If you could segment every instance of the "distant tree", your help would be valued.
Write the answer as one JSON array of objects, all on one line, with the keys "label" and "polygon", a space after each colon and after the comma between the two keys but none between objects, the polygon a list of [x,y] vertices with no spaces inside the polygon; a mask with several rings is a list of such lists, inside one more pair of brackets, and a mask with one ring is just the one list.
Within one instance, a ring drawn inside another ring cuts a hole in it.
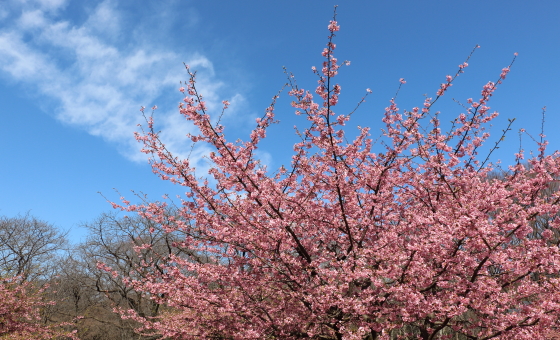
[{"label": "distant tree", "polygon": [[[149,297],[145,292],[139,291],[126,284],[127,280],[134,279],[139,280],[146,277],[153,269],[163,273],[160,264],[167,263],[171,255],[180,257],[189,252],[176,244],[182,240],[181,232],[166,232],[162,226],[154,221],[136,216],[123,217],[110,213],[104,213],[93,221],[83,224],[89,233],[85,242],[78,245],[68,256],[58,272],[52,298],[60,302],[50,308],[49,312],[53,320],[71,320],[80,316],[76,326],[81,340],[151,339],[160,337],[147,336],[143,337],[133,331],[141,325],[134,320],[122,319],[115,309],[132,310],[144,317],[153,317],[158,316],[164,306]],[[100,262],[111,266],[112,271],[108,272],[99,266]]]},{"label": "distant tree", "polygon": [[76,338],[73,334],[65,330],[72,326],[68,323],[55,323],[45,320],[44,313],[54,302],[46,298],[46,292],[49,280],[56,269],[56,259],[60,253],[67,245],[66,235],[51,224],[28,214],[22,216],[12,217],[0,216],[0,339],[59,339]]},{"label": "distant tree", "polygon": [[29,280],[33,280],[45,275],[47,276],[52,272],[55,259],[59,251],[64,249],[67,245],[66,233],[62,232],[50,223],[41,220],[28,214],[22,216],[12,217],[0,216],[0,276],[5,277],[21,276]]},{"label": "distant tree", "polygon": [[[98,292],[92,288],[92,276],[79,260],[78,253],[71,250],[66,256],[59,259],[59,267],[49,282],[50,286],[44,292],[45,298],[56,303],[43,306],[41,315],[45,323],[73,322],[73,327],[81,340],[98,340],[121,339],[124,337],[115,335],[115,329],[105,324],[101,324],[95,320],[109,318],[118,322],[119,320],[110,309],[110,304],[104,294]],[[96,319],[92,321],[92,317]]]},{"label": "distant tree", "polygon": [[[486,180],[494,168],[477,154],[489,136],[483,127],[499,114],[491,111],[488,102],[511,68],[504,68],[496,81],[485,84],[478,99],[466,99],[465,111],[452,120],[451,127],[445,132],[433,107],[468,65],[464,61],[454,75],[447,76],[434,96],[408,111],[399,109],[393,97],[383,116],[385,125],[378,152],[367,128],[359,127],[357,137],[347,142],[344,127],[352,115],[334,113],[342,88],[333,81],[341,65],[335,57],[333,39],[339,27],[335,19],[327,26],[330,33],[321,69],[312,68],[319,81],[314,91],[305,91],[289,77],[293,107],[310,122],[300,133],[301,141],[295,145],[291,166],[272,173],[258,159],[255,152],[274,119],[274,101],[245,142],[228,142],[223,127],[211,119],[201,95],[197,92],[195,74],[187,67],[190,76],[180,113],[200,130],[191,140],[213,146],[208,180],[196,177],[191,162],[174,157],[160,140],[151,116],[147,118],[147,131],[136,136],[151,158],[152,169],[166,180],[182,186],[187,191],[179,209],[170,216],[165,202],[135,205],[125,200],[113,206],[139,215],[165,227],[166,232],[182,231],[183,242],[167,244],[196,250],[181,257],[173,255],[158,263],[147,261],[126,275],[127,268],[107,257],[101,267],[118,277],[124,272],[126,285],[170,309],[157,315],[131,310],[125,315],[144,324],[144,330],[172,339],[425,339],[541,339],[558,325],[560,314],[560,255],[558,245],[551,241],[560,226],[560,192],[545,193],[553,179],[560,177],[560,154],[546,155],[546,141],[539,141],[539,155],[509,168],[504,180]],[[528,237],[540,216],[547,216],[547,228],[537,237]],[[207,261],[197,261],[203,253]],[[140,245],[136,249],[151,249]]]},{"label": "distant tree", "polygon": [[[160,305],[153,300],[146,297],[146,293],[137,291],[127,284],[128,280],[142,279],[151,274],[154,270],[161,274],[165,271],[161,265],[166,263],[171,256],[180,256],[187,250],[177,247],[176,243],[182,241],[179,237],[180,232],[168,232],[159,224],[149,219],[138,217],[119,217],[114,214],[102,214],[98,219],[84,226],[90,231],[87,241],[79,248],[83,264],[95,279],[94,285],[97,291],[105,294],[115,305],[132,309],[141,315],[154,316],[158,314]],[[110,265],[112,272],[108,273],[99,264]]]}]

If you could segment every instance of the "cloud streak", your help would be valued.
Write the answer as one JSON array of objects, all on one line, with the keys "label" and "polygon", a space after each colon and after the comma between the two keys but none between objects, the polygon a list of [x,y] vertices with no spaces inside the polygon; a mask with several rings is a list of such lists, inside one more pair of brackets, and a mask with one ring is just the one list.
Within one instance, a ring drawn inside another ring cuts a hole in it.
[{"label": "cloud streak", "polygon": [[[179,55],[171,49],[153,49],[148,38],[138,41],[131,32],[135,27],[122,27],[122,14],[111,1],[103,1],[90,11],[82,24],[76,24],[60,18],[59,14],[68,4],[62,0],[36,0],[32,1],[13,1],[7,6],[9,14],[0,13],[0,22],[5,28],[0,30],[0,73],[18,83],[38,90],[40,94],[54,100],[60,105],[51,113],[59,120],[68,125],[81,128],[114,144],[123,155],[132,160],[145,160],[145,155],[139,153],[140,146],[133,138],[133,131],[138,130],[137,124],[144,122],[139,110],[141,105],[151,105],[166,93],[176,93],[177,102],[181,97],[177,91],[180,81],[186,77],[186,72],[180,72],[184,55]],[[198,71],[198,90],[204,94],[210,109],[219,109],[221,101],[220,92],[225,84],[216,78],[211,60],[195,51],[187,51],[186,63]],[[176,108],[170,107],[158,113],[158,121],[163,133],[163,137],[170,150],[186,157],[190,148],[184,137],[193,128],[178,118]],[[233,108],[243,102],[243,97],[237,93],[233,99]],[[205,152],[198,152],[195,156],[201,159]]]}]

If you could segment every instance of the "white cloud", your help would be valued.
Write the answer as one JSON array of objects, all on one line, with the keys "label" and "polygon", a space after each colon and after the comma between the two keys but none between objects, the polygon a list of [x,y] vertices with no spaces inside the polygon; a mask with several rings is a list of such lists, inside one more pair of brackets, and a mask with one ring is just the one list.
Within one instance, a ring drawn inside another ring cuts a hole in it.
[{"label": "white cloud", "polygon": [[9,14],[9,11],[5,8],[0,8],[0,20],[3,20],[7,18]]},{"label": "white cloud", "polygon": [[0,32],[0,66],[4,72],[8,73],[14,80],[27,81],[31,81],[42,72],[50,73],[52,66],[47,58],[31,48],[23,42],[21,36],[15,32],[8,32],[6,33]]},{"label": "white cloud", "polygon": [[108,1],[104,1],[96,7],[93,13],[89,17],[85,25],[86,26],[91,29],[94,29],[99,32],[107,34],[117,34],[120,28],[118,23],[121,21],[121,17],[114,7],[112,3]]},{"label": "white cloud", "polygon": [[23,30],[27,30],[36,28],[40,28],[45,26],[46,22],[45,18],[43,14],[43,11],[39,10],[33,10],[31,11],[27,11],[23,12],[20,18],[20,26]]},{"label": "white cloud", "polygon": [[64,8],[67,4],[67,0],[3,0],[2,6],[7,9],[18,10],[23,8],[27,10],[32,9],[37,9],[42,11],[54,13]]},{"label": "white cloud", "polygon": [[[119,25],[121,15],[111,1],[103,1],[93,10],[83,24],[77,25],[67,20],[60,20],[53,12],[66,6],[64,0],[39,0],[40,9],[30,10],[31,1],[25,2],[21,11],[10,14],[22,13],[13,25],[0,30],[0,71],[10,78],[27,86],[36,87],[40,93],[58,101],[61,106],[52,114],[59,120],[69,125],[86,129],[89,133],[114,143],[125,156],[133,160],[144,160],[145,156],[139,153],[140,145],[133,139],[133,132],[138,129],[136,125],[144,122],[139,110],[141,105],[151,106],[158,97],[165,93],[176,93],[178,101],[181,95],[177,92],[180,80],[186,79],[187,75],[182,68],[183,56],[179,56],[171,48],[154,50],[145,42],[115,43],[115,36],[126,29]],[[212,62],[195,51],[190,51],[186,63],[199,70],[197,88],[204,96],[210,110],[220,110],[221,104],[220,91],[225,85],[216,79]],[[157,113],[158,123],[163,131],[162,137],[172,151],[187,157],[190,143],[185,137],[191,128],[176,111],[169,109]],[[237,94],[232,102],[232,113],[244,98]],[[200,160],[207,150],[201,147],[191,156]]]},{"label": "white cloud", "polygon": [[[66,0],[37,0],[36,3],[40,5],[43,9],[52,11],[57,10],[65,6],[66,4]],[[36,2],[34,1],[30,1],[30,3]]]}]

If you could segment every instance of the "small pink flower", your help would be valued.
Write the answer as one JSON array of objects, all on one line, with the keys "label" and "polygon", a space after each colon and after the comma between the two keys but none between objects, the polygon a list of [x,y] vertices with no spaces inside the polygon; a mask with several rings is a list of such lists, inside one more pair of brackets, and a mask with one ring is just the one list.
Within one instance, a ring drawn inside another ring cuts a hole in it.
[{"label": "small pink flower", "polygon": [[554,235],[554,234],[550,229],[546,229],[546,230],[542,232],[542,235],[543,239],[547,240],[552,238]]},{"label": "small pink flower", "polygon": [[518,56],[518,52],[516,52],[515,51],[514,56]]},{"label": "small pink flower", "polygon": [[184,87],[180,87],[179,90],[180,92],[184,93],[185,92],[185,88]]},{"label": "small pink flower", "polygon": [[368,93],[372,93],[372,90],[369,88],[367,88],[366,91]]},{"label": "small pink flower", "polygon": [[401,84],[405,84],[406,82],[404,78],[400,78],[399,80]]},{"label": "small pink flower", "polygon": [[155,104],[152,108],[152,110],[156,110],[157,108],[157,107]]},{"label": "small pink flower", "polygon": [[332,32],[338,31],[340,28],[339,24],[338,26],[337,23],[337,22],[333,20],[331,20],[329,25],[328,26],[328,30]]}]

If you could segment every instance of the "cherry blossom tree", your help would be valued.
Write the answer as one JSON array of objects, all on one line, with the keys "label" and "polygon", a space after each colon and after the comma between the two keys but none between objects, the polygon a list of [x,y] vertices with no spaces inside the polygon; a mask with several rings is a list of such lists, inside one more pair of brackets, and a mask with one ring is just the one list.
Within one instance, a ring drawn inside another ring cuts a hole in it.
[{"label": "cherry blossom tree", "polygon": [[[488,161],[495,146],[482,158],[477,154],[490,135],[484,129],[499,113],[490,110],[489,101],[510,70],[511,64],[503,69],[495,82],[484,84],[479,98],[466,99],[463,111],[444,129],[434,106],[468,66],[468,58],[453,75],[448,75],[434,95],[410,110],[401,110],[393,97],[382,119],[385,125],[381,138],[372,138],[368,127],[359,127],[357,136],[348,142],[346,125],[353,113],[336,113],[342,86],[333,81],[343,63],[336,58],[333,40],[339,27],[335,16],[328,26],[329,36],[321,69],[313,69],[319,85],[311,91],[302,88],[289,76],[294,112],[308,119],[307,127],[298,131],[301,141],[295,144],[291,165],[271,171],[258,158],[255,152],[275,118],[276,96],[246,141],[230,142],[223,127],[213,119],[196,87],[196,74],[186,67],[191,80],[180,90],[185,96],[178,111],[200,131],[190,137],[194,143],[205,143],[215,150],[208,156],[212,164],[206,178],[197,177],[192,162],[174,156],[164,145],[154,127],[153,116],[147,116],[147,129],[136,136],[151,157],[152,170],[165,179],[187,190],[175,215],[166,214],[168,202],[132,204],[125,199],[113,206],[149,218],[170,231],[180,230],[186,237],[172,246],[195,249],[197,256],[169,256],[164,271],[154,270],[140,280],[128,279],[128,284],[169,308],[155,318],[143,318],[131,311],[123,315],[143,322],[142,332],[158,334],[171,339],[452,339],[539,339],[557,327],[560,314],[560,256],[557,242],[550,242],[559,229],[560,192],[543,193],[560,174],[559,152],[546,153],[546,140],[537,141],[539,154],[522,163],[523,151],[516,154],[517,161],[500,180],[489,176],[495,167]],[[547,229],[532,238],[534,221],[547,215]]]},{"label": "cherry blossom tree", "polygon": [[39,339],[77,339],[72,332],[66,331],[61,327],[69,325],[63,324],[45,325],[41,319],[41,308],[49,303],[44,301],[41,296],[43,289],[36,289],[31,282],[21,280],[21,278],[16,277],[8,279],[1,279],[0,284],[0,339],[21,339],[19,340]]}]

